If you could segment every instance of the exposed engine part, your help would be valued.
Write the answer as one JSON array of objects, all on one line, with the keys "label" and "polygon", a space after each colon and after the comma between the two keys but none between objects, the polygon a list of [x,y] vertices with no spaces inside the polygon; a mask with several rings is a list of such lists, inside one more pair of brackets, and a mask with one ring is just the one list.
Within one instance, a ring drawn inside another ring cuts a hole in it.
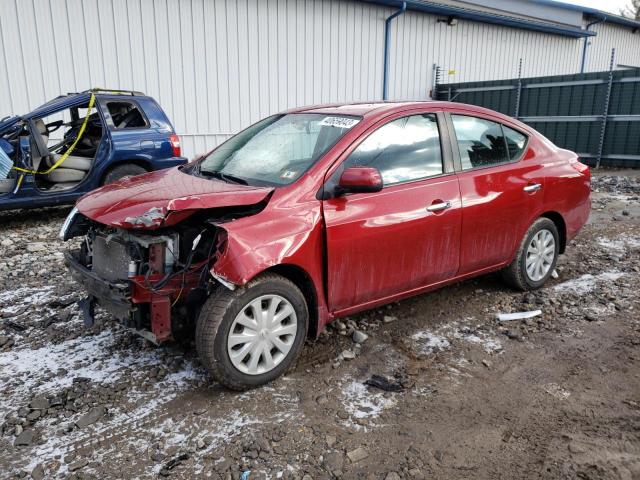
[{"label": "exposed engine part", "polygon": [[68,217],[60,236],[66,239],[85,234],[80,251],[70,252],[67,261],[76,279],[85,286],[92,298],[129,327],[156,344],[169,339],[182,340],[190,338],[195,328],[194,322],[204,302],[213,290],[220,288],[235,288],[234,284],[218,275],[211,275],[217,260],[227,247],[227,231],[220,225],[243,216],[257,213],[264,205],[254,205],[249,208],[234,208],[223,211],[200,211],[177,226],[148,231],[136,231],[101,224],[89,219],[77,211]]},{"label": "exposed engine part", "polygon": [[132,260],[129,249],[126,243],[116,240],[110,241],[105,237],[99,235],[94,237],[93,242],[93,254],[92,271],[96,274],[108,281],[120,281],[129,278],[129,265]]}]

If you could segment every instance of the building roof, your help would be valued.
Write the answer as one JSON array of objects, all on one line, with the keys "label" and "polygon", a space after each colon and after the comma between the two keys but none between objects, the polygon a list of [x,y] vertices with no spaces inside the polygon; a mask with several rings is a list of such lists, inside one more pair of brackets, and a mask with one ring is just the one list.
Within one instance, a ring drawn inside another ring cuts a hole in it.
[{"label": "building roof", "polygon": [[558,7],[559,8],[581,12],[585,15],[596,18],[603,19],[607,22],[627,26],[633,28],[640,29],[640,21],[625,17],[601,10],[583,6],[561,2],[554,0],[529,0],[536,3]]},{"label": "building roof", "polygon": [[[515,11],[511,12],[508,8],[498,9],[487,8],[480,4],[471,8],[466,6],[474,2],[467,2],[458,4],[445,0],[440,2],[425,0],[406,0],[407,9],[436,15],[451,16],[462,19],[554,34],[578,38],[597,35],[595,32],[586,30],[580,25],[573,25],[555,22],[534,16],[528,16]],[[599,19],[633,28],[640,28],[640,22],[595,9],[561,2],[553,0],[529,0],[532,2],[555,9],[568,10],[581,13],[591,18]],[[368,3],[400,8],[403,4],[403,0],[362,0]],[[553,19],[553,14],[549,15]]]}]

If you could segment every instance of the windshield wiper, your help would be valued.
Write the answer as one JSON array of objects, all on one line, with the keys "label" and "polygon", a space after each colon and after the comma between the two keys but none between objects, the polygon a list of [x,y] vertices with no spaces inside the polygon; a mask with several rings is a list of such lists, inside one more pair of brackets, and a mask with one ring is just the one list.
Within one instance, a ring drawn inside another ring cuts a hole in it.
[{"label": "windshield wiper", "polygon": [[211,177],[215,178],[220,179],[229,183],[235,183],[244,185],[248,185],[248,182],[244,179],[230,174],[217,171],[212,171],[199,169],[199,174],[204,177]]}]

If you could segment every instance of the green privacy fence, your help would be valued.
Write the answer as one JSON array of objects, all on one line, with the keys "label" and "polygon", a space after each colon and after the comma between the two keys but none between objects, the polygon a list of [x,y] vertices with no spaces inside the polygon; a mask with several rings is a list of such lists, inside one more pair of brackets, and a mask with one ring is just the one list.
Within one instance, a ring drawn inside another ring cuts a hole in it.
[{"label": "green privacy fence", "polygon": [[640,167],[640,68],[623,70],[613,70],[593,73],[452,84],[436,84],[434,97],[439,100],[445,100],[483,106],[517,118],[540,132],[560,147],[574,151],[589,164]]}]

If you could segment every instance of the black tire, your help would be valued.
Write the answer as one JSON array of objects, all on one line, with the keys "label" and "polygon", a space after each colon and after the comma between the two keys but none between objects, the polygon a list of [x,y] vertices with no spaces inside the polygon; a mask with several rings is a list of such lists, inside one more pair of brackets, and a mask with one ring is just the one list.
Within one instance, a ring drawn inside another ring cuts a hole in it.
[{"label": "black tire", "polygon": [[[538,289],[544,285],[551,276],[555,268],[558,259],[560,243],[558,230],[553,221],[547,218],[541,217],[532,224],[525,235],[518,249],[514,259],[510,265],[502,270],[502,278],[507,284],[515,289],[526,291]],[[531,279],[526,270],[527,249],[533,238],[537,233],[544,229],[552,233],[555,241],[555,248],[554,257],[551,266],[545,276],[536,281]]]},{"label": "black tire", "polygon": [[103,180],[102,185],[113,183],[124,178],[142,174],[147,172],[146,169],[138,165],[130,163],[125,163],[114,167],[106,174]]},{"label": "black tire", "polygon": [[[257,277],[246,285],[233,291],[222,286],[206,300],[198,317],[195,337],[197,351],[201,362],[218,382],[230,389],[240,391],[250,389],[272,381],[290,369],[299,355],[307,335],[309,318],[308,309],[304,296],[297,286],[287,279],[276,274],[267,273]],[[227,338],[234,320],[240,311],[246,307],[250,301],[267,294],[276,294],[288,300],[294,309],[297,321],[296,337],[290,350],[284,359],[271,370],[265,373],[254,375],[243,373],[234,366],[229,356],[227,348]]]}]

